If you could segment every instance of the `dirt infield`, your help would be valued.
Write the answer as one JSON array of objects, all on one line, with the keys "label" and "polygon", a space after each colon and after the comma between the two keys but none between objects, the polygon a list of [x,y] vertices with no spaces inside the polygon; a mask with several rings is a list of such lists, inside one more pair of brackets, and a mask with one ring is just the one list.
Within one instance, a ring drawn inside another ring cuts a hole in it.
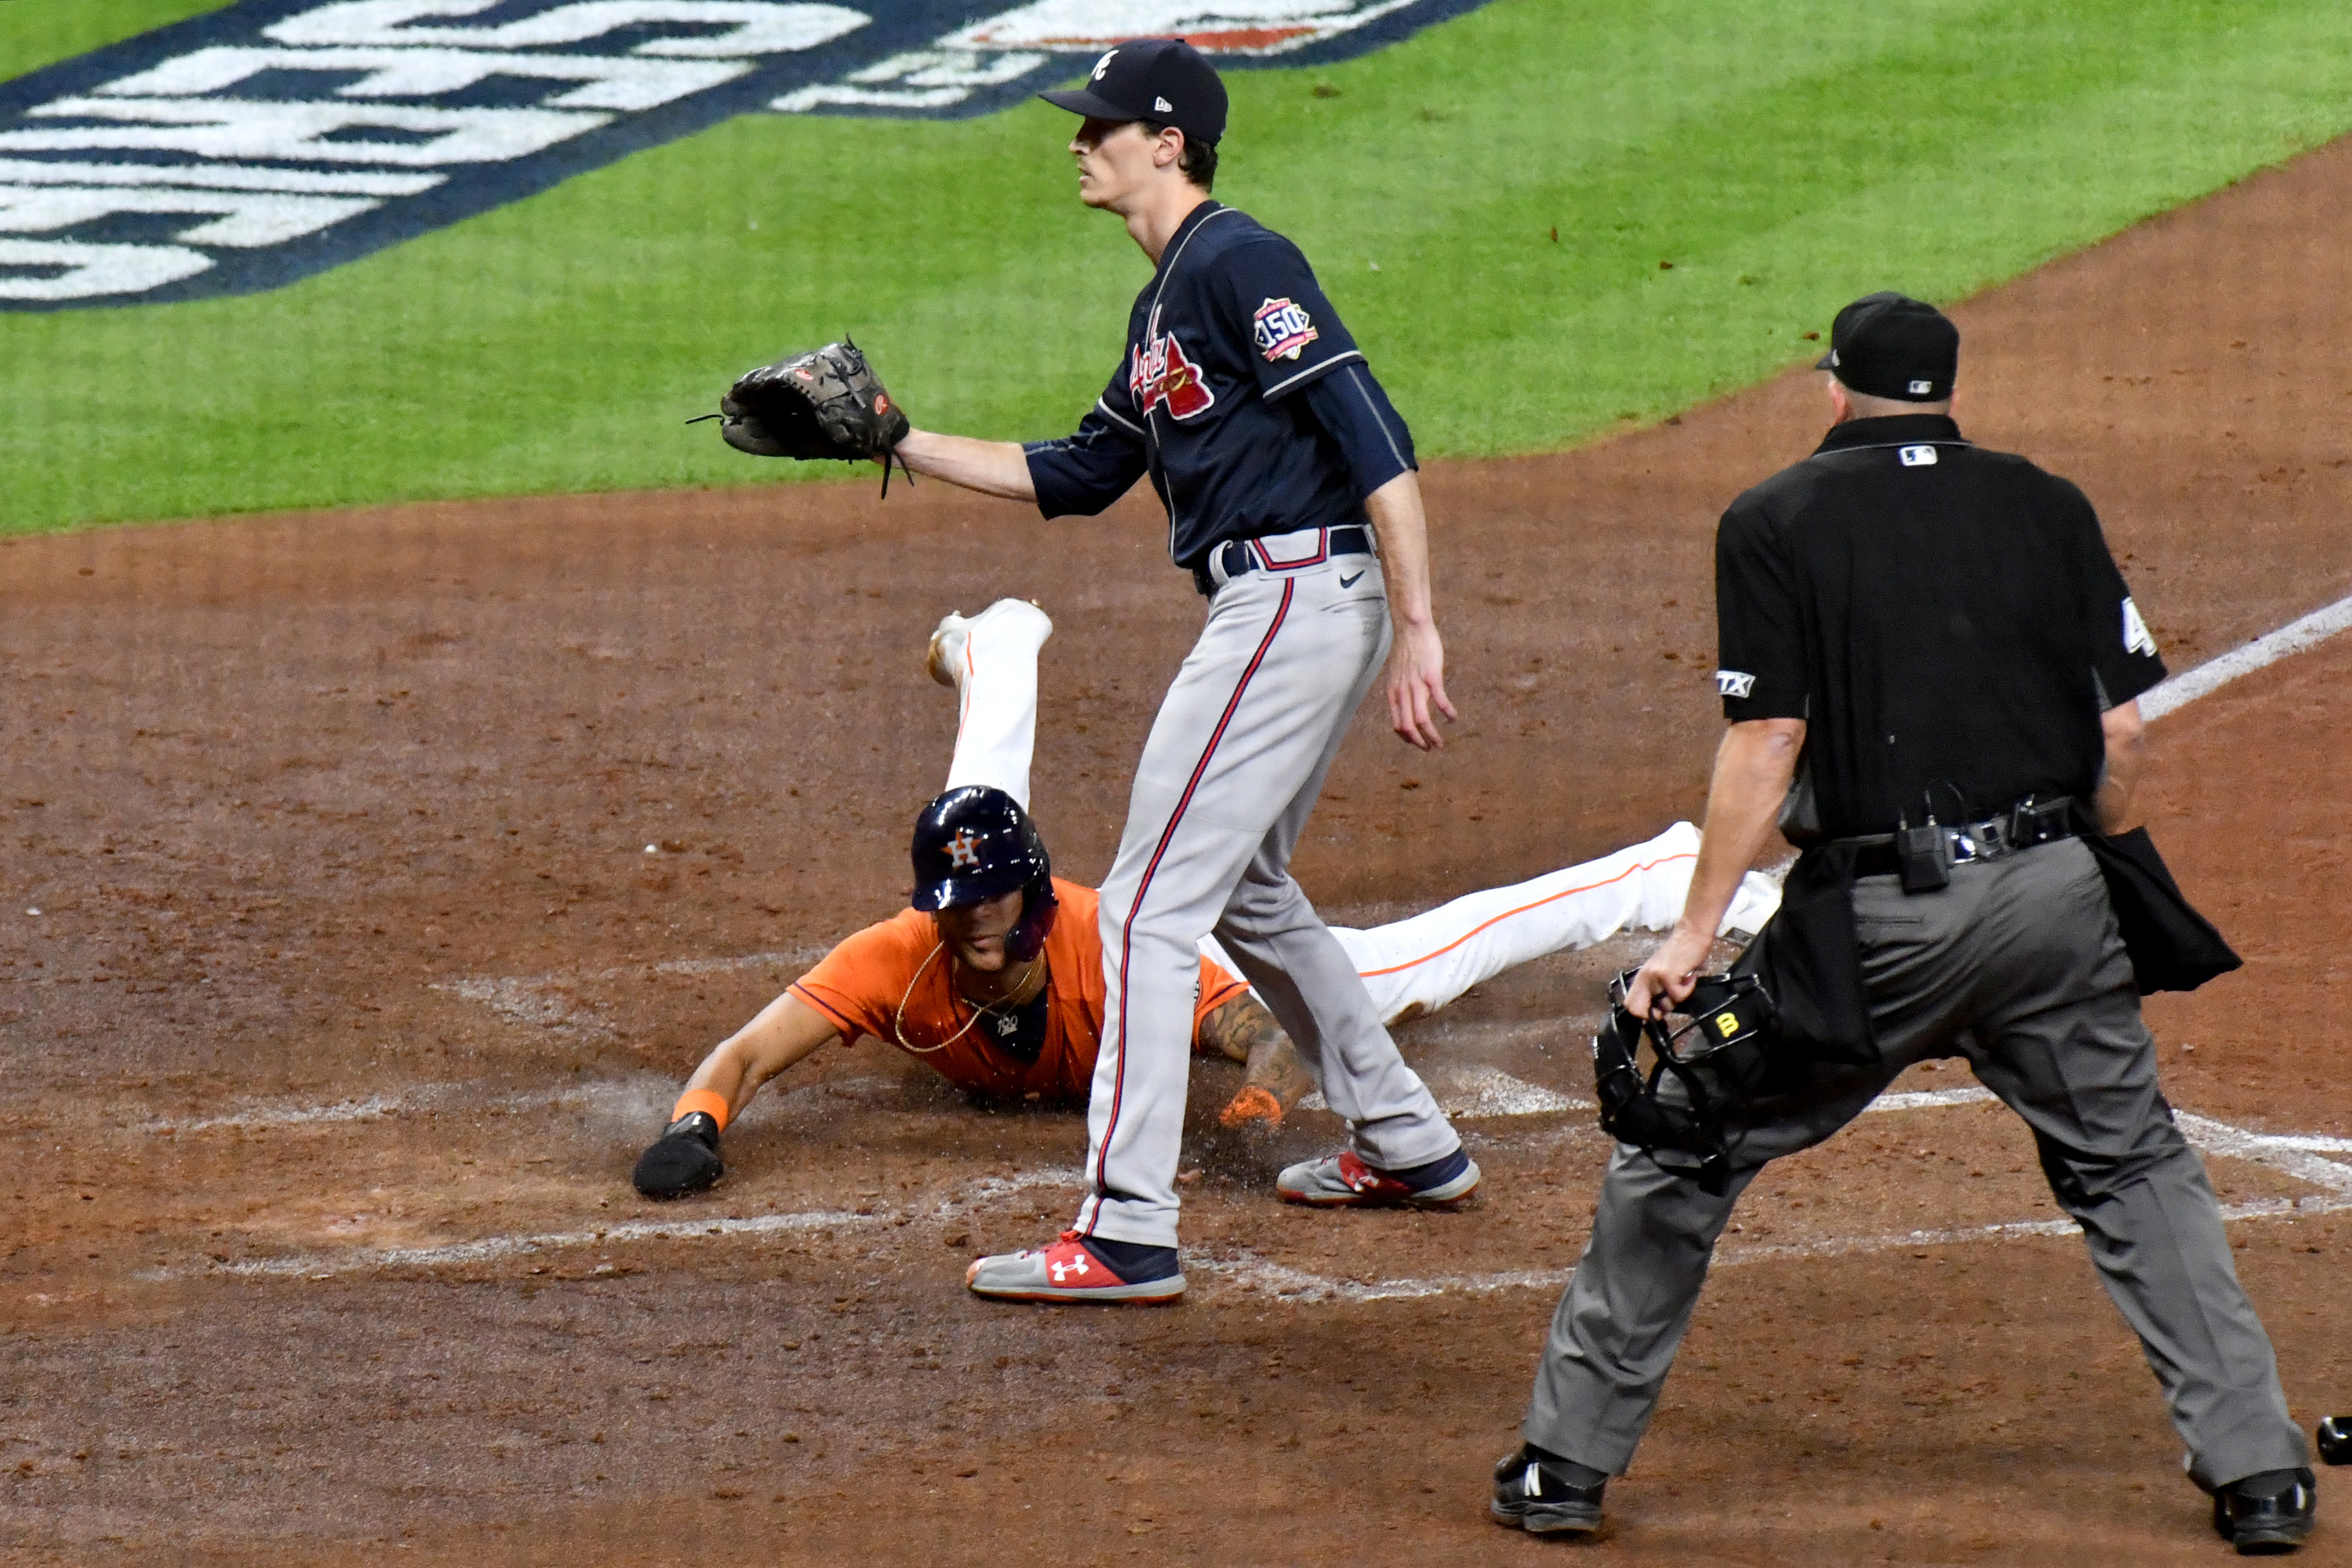
[{"label": "dirt infield", "polygon": [[[832,940],[898,907],[906,824],[943,773],[952,704],[918,668],[936,616],[1018,593],[1051,610],[1035,804],[1066,875],[1105,869],[1143,726],[1200,614],[1143,504],[1076,526],[925,485],[903,496],[828,488],[523,501],[103,531],[3,544],[0,1081],[0,1546],[10,1561],[396,1562],[1520,1563],[1561,1552],[1484,1521],[1486,1466],[1510,1443],[1545,1318],[1581,1242],[1606,1144],[1590,1125],[1579,1032],[1630,942],[1528,966],[1402,1033],[1489,1172],[1483,1201],[1461,1215],[1308,1215],[1271,1202],[1270,1173],[1335,1133],[1316,1112],[1259,1143],[1202,1124],[1232,1080],[1199,1068],[1187,1217],[1194,1296],[1170,1312],[992,1309],[959,1286],[973,1251],[1036,1243],[1066,1220],[1085,1132],[1076,1114],[972,1106],[874,1041],[795,1071],[730,1135],[728,1182],[686,1205],[639,1203],[625,1173],[691,1062]],[[1744,1205],[1638,1468],[1612,1490],[1609,1562],[2193,1563],[2220,1556],[2138,1352],[2042,1188],[2023,1131],[1948,1063],[1822,1150],[1772,1168]],[[1580,453],[1429,471],[1458,730],[1441,756],[1410,754],[1367,715],[1341,759],[1297,869],[1333,919],[1375,920],[1608,850],[1697,809],[1715,731],[1707,541],[1730,495],[1811,447],[1825,416],[1801,374]],[[2352,592],[2348,142],[2158,220],[1963,308],[1965,429],[2083,481],[2177,671]],[[2347,1089],[2347,636],[2241,679],[2161,721],[2147,816],[2185,884],[2249,956],[2244,973],[2151,1006],[2171,1095],[2209,1159],[2302,1420],[2352,1405],[2352,1089]],[[2336,1488],[2305,1561],[2347,1560]]]}]

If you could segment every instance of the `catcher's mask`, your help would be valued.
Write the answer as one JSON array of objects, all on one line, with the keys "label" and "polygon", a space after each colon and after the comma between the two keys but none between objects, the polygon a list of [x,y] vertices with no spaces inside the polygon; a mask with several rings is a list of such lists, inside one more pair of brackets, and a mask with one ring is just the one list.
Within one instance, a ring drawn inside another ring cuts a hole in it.
[{"label": "catcher's mask", "polygon": [[[1703,976],[1677,1010],[1682,1021],[1664,1013],[1640,1019],[1624,1006],[1633,971],[1620,973],[1610,988],[1611,1014],[1592,1045],[1601,1126],[1610,1135],[1647,1153],[1664,1169],[1695,1177],[1705,1191],[1718,1195],[1726,1190],[1740,1133],[1731,1123],[1731,1113],[1755,1099],[1769,1069],[1778,1010],[1761,981],[1751,973]],[[1640,1052],[1646,1038],[1654,1059],[1645,1075]],[[1672,1097],[1660,1093],[1671,1079],[1683,1091]]]},{"label": "catcher's mask", "polygon": [[913,908],[929,912],[978,903],[1020,889],[1024,894],[1022,915],[1005,939],[1006,952],[1017,963],[1036,957],[1054,924],[1059,904],[1051,884],[1050,860],[1033,820],[1008,794],[990,786],[966,785],[939,795],[918,816],[910,848],[914,875]]}]

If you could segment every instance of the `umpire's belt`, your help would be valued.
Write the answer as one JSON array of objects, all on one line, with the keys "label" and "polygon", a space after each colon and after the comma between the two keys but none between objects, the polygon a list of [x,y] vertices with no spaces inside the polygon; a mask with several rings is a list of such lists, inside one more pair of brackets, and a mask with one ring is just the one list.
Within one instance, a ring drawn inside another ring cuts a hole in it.
[{"label": "umpire's belt", "polygon": [[[2075,837],[2070,796],[2046,800],[2029,799],[1995,816],[1979,822],[1944,826],[1954,865],[1998,859],[2034,846]],[[1857,845],[1853,873],[1857,877],[1899,874],[1901,867],[1893,835],[1874,835],[1833,842]]]},{"label": "umpire's belt", "polygon": [[1213,547],[1202,564],[1192,570],[1197,589],[1204,595],[1210,595],[1233,579],[1261,569],[1285,573],[1319,564],[1337,557],[1371,552],[1370,530],[1360,524],[1342,526],[1300,530],[1246,540],[1229,540]]}]

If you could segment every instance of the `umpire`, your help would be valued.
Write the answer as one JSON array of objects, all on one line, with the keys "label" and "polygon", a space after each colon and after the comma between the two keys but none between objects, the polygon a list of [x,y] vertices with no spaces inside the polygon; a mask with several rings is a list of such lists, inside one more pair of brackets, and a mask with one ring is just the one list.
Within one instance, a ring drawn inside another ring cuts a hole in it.
[{"label": "umpire", "polygon": [[[2071,807],[2110,833],[2126,822],[2145,756],[2137,700],[2164,668],[2081,490],[2021,458],[1974,447],[1948,417],[1959,336],[1932,306],[1881,292],[1840,311],[1824,360],[1835,424],[1815,454],[1739,497],[1720,521],[1717,553],[1721,695],[1728,725],[1715,764],[1702,850],[1680,923],[1632,981],[1626,1005],[1636,1016],[1687,996],[1727,901],[1776,822],[1806,849],[1766,947],[1794,939],[1814,949],[1791,973],[1846,973],[1860,1066],[1804,1066],[1792,1091],[1755,1101],[1740,1126],[1728,1182],[1704,1183],[1621,1143],[1604,1178],[1589,1245],[1553,1319],[1517,1450],[1496,1467],[1496,1519],[1536,1532],[1597,1530],[1605,1482],[1629,1468],[1737,1197],[1765,1162],[1829,1138],[1916,1061],[1956,1056],[2031,1126],[2053,1196],[2080,1225],[2107,1291],[2140,1339],[2186,1447],[2189,1477],[2213,1496],[2214,1527],[2242,1553],[2290,1551],[2312,1530],[2315,1494],[2302,1431],[2290,1419],[2268,1338],[2235,1276],[2214,1193],[2158,1087],[2154,1049],[2103,878]],[[1814,1018],[1837,1014],[1834,982],[1803,1004]]]}]

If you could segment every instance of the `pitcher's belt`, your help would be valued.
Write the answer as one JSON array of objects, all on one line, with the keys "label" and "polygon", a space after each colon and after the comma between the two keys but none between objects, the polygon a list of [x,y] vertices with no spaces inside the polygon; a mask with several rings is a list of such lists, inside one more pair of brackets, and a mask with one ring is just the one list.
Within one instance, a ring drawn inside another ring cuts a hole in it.
[{"label": "pitcher's belt", "polygon": [[1370,531],[1361,524],[1301,530],[1245,540],[1229,540],[1212,548],[1202,563],[1192,571],[1196,586],[1203,595],[1210,595],[1232,579],[1257,570],[1291,571],[1319,564],[1337,557],[1372,552]]},{"label": "pitcher's belt", "polygon": [[[2047,800],[2029,799],[1999,815],[1978,822],[1943,826],[1956,865],[1998,859],[2036,846],[2075,837],[2071,812],[2071,796]],[[1874,835],[1836,841],[1858,846],[1853,874],[1858,877],[1898,874],[1900,864],[1893,835]]]}]

